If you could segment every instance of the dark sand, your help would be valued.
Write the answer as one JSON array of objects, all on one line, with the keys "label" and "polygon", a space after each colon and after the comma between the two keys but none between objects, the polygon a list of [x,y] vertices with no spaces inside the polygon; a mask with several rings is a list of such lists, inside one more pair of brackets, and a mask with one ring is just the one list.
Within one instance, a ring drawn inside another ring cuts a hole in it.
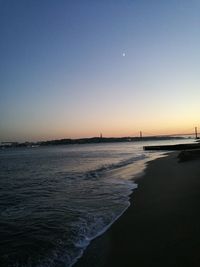
[{"label": "dark sand", "polygon": [[137,180],[138,188],[133,193],[131,197],[131,205],[127,210],[111,227],[107,232],[92,242],[76,265],[76,267],[95,267],[130,266],[134,267],[153,266],[178,266],[182,267],[186,266],[191,267],[196,266],[200,267],[200,159],[196,160],[178,163],[177,153],[173,153],[165,158],[160,158],[149,163],[144,176]]}]

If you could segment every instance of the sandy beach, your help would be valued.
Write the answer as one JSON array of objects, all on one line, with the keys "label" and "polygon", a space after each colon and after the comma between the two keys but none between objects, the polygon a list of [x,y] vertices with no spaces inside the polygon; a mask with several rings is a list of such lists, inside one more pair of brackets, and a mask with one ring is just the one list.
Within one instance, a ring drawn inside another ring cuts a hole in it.
[{"label": "sandy beach", "polygon": [[149,162],[144,175],[137,180],[138,187],[131,196],[131,205],[126,211],[111,227],[107,232],[92,242],[91,243],[80,260],[75,265],[75,267],[88,267],[135,266],[139,267],[156,266],[178,266],[182,267],[186,266],[191,267],[196,266],[200,266],[200,163],[200,159],[183,162],[179,162],[177,157],[179,153],[172,153],[166,157]]}]

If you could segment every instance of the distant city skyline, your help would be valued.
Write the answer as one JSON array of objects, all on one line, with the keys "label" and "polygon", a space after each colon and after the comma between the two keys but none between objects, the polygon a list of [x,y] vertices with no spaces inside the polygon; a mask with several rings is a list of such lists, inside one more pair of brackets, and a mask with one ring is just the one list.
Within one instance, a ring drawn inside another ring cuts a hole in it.
[{"label": "distant city skyline", "polygon": [[0,0],[0,34],[1,38],[0,47],[0,141],[32,141],[99,136],[101,132],[105,137],[136,136],[142,132],[151,135],[182,133],[192,132],[195,126],[200,127],[200,80],[199,76],[200,62],[200,1],[195,0],[187,1],[170,0],[166,1],[129,0],[121,1],[96,1],[86,0],[82,1],[26,0],[11,1]]}]

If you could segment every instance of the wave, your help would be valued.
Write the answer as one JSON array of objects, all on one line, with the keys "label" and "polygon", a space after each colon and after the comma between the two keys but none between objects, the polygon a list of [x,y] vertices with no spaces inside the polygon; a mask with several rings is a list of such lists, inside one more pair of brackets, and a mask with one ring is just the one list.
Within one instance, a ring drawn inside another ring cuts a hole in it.
[{"label": "wave", "polygon": [[103,173],[105,173],[107,171],[111,171],[116,170],[134,163],[147,159],[149,157],[145,154],[140,154],[142,155],[135,156],[119,162],[114,164],[112,164],[101,166],[101,167],[94,170],[92,170],[86,173],[86,178],[96,178]]},{"label": "wave", "polygon": [[[146,158],[147,157],[143,154],[126,159],[114,164],[105,165],[92,171],[86,172],[82,179],[88,181],[92,181],[96,184],[99,180],[99,187],[102,187],[103,193],[99,192],[90,192],[90,195],[82,199],[83,196],[80,196],[81,203],[77,202],[75,206],[81,214],[79,219],[73,224],[73,231],[75,235],[70,237],[70,241],[68,238],[68,249],[66,254],[61,247],[59,252],[54,252],[52,256],[48,258],[48,263],[38,265],[37,267],[55,266],[55,262],[58,260],[62,262],[65,262],[66,266],[71,267],[80,259],[91,241],[105,233],[118,218],[126,211],[130,204],[129,197],[133,190],[137,188],[136,184],[129,180],[123,181],[120,179],[114,179],[115,181],[111,186],[110,182],[113,178],[113,172],[118,171],[122,168],[127,167]],[[83,202],[90,201],[90,197],[94,210],[90,210],[89,208],[84,206]],[[102,202],[102,195],[106,204],[105,203],[105,208],[101,209],[101,205],[104,206],[104,204],[96,204]],[[109,173],[109,178],[108,180],[107,173]],[[63,253],[61,256],[61,249]],[[81,209],[85,208],[84,211]]]},{"label": "wave", "polygon": [[[85,224],[82,229],[79,224],[80,232],[83,231],[79,236],[79,240],[73,245],[80,250],[79,254],[71,261],[70,267],[74,265],[83,254],[85,250],[92,240],[96,238],[106,232],[115,221],[126,211],[130,204],[129,197],[133,190],[137,188],[137,185],[133,181],[125,180],[118,179],[118,184],[126,184],[127,186],[126,191],[122,191],[120,199],[124,202],[121,205],[120,211],[114,212],[110,212],[110,213],[107,219],[105,214],[104,217],[99,217],[95,218],[94,223],[89,225]],[[110,164],[88,172],[86,173],[85,178],[90,180],[105,177],[107,178],[106,174],[115,171],[117,171],[122,168],[126,167],[140,161],[147,159],[147,156],[144,154],[140,154],[142,155],[135,156],[119,162],[115,164]],[[109,176],[110,179],[114,178]],[[144,168],[144,163],[143,166]],[[115,181],[116,183],[116,178]]]},{"label": "wave", "polygon": [[[90,243],[91,241],[105,233],[111,226],[114,222],[118,220],[128,208],[130,205],[129,201],[128,203],[127,201],[127,205],[121,213],[116,216],[115,217],[113,220],[106,225],[102,226],[97,232],[92,235],[89,236],[91,237],[85,236],[84,238],[79,240],[78,242],[74,244],[76,248],[80,248],[81,250],[79,254],[79,255],[75,256],[77,257],[73,259],[70,264],[69,267],[72,267],[82,256],[84,252]],[[101,226],[101,222],[100,225],[98,226]],[[135,189],[137,187],[136,185]],[[98,224],[100,221],[99,219],[99,221]]]}]

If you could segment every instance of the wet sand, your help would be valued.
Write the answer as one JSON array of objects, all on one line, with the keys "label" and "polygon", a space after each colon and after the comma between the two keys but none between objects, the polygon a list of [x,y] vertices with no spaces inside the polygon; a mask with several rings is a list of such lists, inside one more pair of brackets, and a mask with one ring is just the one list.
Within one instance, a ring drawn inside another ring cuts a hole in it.
[{"label": "wet sand", "polygon": [[200,266],[200,159],[183,162],[179,162],[177,157],[178,153],[172,153],[166,157],[155,160],[148,163],[144,176],[137,180],[138,187],[131,196],[131,205],[127,210],[111,227],[106,233],[93,241],[85,252],[83,256],[74,267],[101,267],[124,266],[131,267],[168,266],[193,267]]}]

